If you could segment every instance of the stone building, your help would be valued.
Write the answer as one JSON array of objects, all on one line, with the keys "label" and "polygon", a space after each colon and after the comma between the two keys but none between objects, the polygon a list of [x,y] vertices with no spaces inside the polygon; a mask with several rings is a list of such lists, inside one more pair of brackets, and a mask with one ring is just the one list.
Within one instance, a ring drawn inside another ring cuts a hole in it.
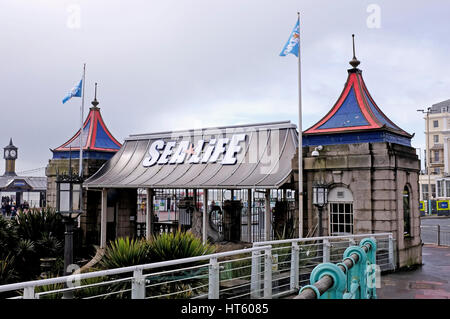
[{"label": "stone building", "polygon": [[[100,112],[99,103],[95,97],[86,119],[83,125],[82,135],[83,155],[82,175],[85,180],[99,170],[103,164],[107,161],[120,149],[121,145],[113,136],[108,129],[104,122]],[[58,174],[68,174],[70,162],[74,174],[78,175],[79,171],[80,143],[80,130],[78,130],[75,135],[62,145],[51,150],[53,155],[46,168],[47,184],[47,206],[52,207],[56,207],[56,179]],[[82,200],[82,209],[84,213],[80,217],[79,224],[81,228],[83,236],[83,243],[96,244],[98,240],[98,230],[99,216],[97,216],[96,198],[100,198],[101,193],[83,189]]]},{"label": "stone building", "polygon": [[355,58],[349,63],[354,67],[348,70],[348,78],[344,88],[337,102],[323,118],[303,133],[304,183],[307,190],[307,212],[304,223],[309,230],[318,226],[318,210],[312,203],[312,188],[314,184],[321,183],[328,186],[328,203],[322,215],[322,235],[392,232],[397,244],[397,263],[399,267],[421,263],[421,248],[419,206],[419,184],[420,162],[411,143],[412,136],[401,129],[383,114],[369,93],[362,77],[362,71],[357,68],[359,61]]}]

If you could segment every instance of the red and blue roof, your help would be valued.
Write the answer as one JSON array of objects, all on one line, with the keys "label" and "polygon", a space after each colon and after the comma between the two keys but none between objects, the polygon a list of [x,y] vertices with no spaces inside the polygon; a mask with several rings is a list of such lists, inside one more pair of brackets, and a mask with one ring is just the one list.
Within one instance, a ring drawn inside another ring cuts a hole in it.
[{"label": "red and blue roof", "polygon": [[[82,142],[83,148],[83,158],[109,159],[121,148],[122,144],[117,141],[110,132],[104,122],[101,115],[100,110],[96,105],[99,103],[95,100],[85,121],[83,127],[83,138]],[[80,149],[80,129],[74,136],[62,145],[52,150],[53,154],[53,158],[69,158],[69,156],[73,158],[78,158]]]},{"label": "red and blue roof", "polygon": [[355,67],[360,63],[355,58],[350,62],[354,67],[348,71],[348,78],[344,88],[338,100],[331,110],[319,121],[307,130],[303,132],[303,146],[358,143],[369,142],[391,142],[410,146],[412,136],[403,130],[390,120],[379,108],[371,96],[366,86],[362,77],[362,71]]}]

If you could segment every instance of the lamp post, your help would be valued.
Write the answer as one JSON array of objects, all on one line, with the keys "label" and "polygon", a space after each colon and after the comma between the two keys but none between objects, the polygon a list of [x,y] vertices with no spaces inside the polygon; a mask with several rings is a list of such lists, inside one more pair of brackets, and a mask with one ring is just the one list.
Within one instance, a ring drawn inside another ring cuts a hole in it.
[{"label": "lamp post", "polygon": [[428,213],[430,216],[431,212],[431,192],[430,171],[430,164],[431,158],[429,148],[429,115],[431,112],[431,107],[428,107],[426,112],[424,109],[419,109],[416,111],[426,114],[426,137],[427,135],[426,142],[426,167],[428,178],[428,186],[427,199]]},{"label": "lamp post", "polygon": [[[313,185],[313,205],[314,205],[318,208],[319,214],[318,219],[319,217],[319,237],[322,237],[323,233],[322,221],[322,217],[323,207],[327,204],[328,200],[328,187],[325,183],[321,182],[318,182]],[[314,157],[319,157],[320,153],[318,152],[323,150],[323,145],[318,145],[320,146],[315,147],[314,151],[310,154]]]},{"label": "lamp post", "polygon": [[[81,195],[82,189],[81,185],[83,181],[82,177],[77,175],[72,174],[71,166],[69,169],[69,174],[58,175],[56,179],[57,193],[56,191],[57,198],[56,203],[57,213],[62,216],[62,220],[65,226],[64,266],[64,275],[70,275],[69,266],[73,264],[73,236],[74,222],[82,212],[81,203]],[[72,291],[64,292],[64,298],[72,298]]]},{"label": "lamp post", "polygon": [[323,233],[322,221],[322,217],[323,207],[327,204],[328,198],[328,186],[322,183],[316,183],[313,187],[313,204],[318,208],[319,214],[319,237],[322,237]]}]

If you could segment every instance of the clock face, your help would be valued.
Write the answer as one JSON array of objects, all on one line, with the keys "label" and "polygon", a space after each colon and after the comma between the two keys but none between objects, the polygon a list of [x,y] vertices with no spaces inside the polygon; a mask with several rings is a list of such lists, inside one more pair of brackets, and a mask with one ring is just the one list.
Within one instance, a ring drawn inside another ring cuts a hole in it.
[{"label": "clock face", "polygon": [[9,157],[9,150],[5,150],[4,157],[5,155],[5,158]]},{"label": "clock face", "polygon": [[16,155],[16,151],[15,150],[11,150],[10,152],[10,156],[13,157],[17,156]]}]

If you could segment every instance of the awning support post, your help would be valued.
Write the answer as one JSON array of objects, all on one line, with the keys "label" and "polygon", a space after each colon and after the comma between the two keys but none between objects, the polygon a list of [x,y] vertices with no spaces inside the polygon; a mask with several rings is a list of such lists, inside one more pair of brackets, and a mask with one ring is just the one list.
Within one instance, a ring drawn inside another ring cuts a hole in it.
[{"label": "awning support post", "polygon": [[101,221],[100,244],[100,248],[106,248],[106,238],[107,226],[107,189],[103,188],[101,192]]},{"label": "awning support post", "polygon": [[252,189],[248,189],[247,200],[248,204],[247,215],[247,224],[248,242],[251,243],[252,241]]},{"label": "awning support post", "polygon": [[271,216],[270,197],[270,189],[266,189],[265,196],[265,214],[264,223],[265,239],[266,241],[270,240],[271,230]]},{"label": "awning support post", "polygon": [[206,244],[207,242],[207,228],[206,228],[208,209],[208,191],[207,189],[203,189],[203,210],[202,229],[202,240],[203,244]]},{"label": "awning support post", "polygon": [[154,192],[152,188],[147,188],[146,190],[147,194],[146,215],[146,239],[149,240],[151,239],[153,231],[153,203]]}]

